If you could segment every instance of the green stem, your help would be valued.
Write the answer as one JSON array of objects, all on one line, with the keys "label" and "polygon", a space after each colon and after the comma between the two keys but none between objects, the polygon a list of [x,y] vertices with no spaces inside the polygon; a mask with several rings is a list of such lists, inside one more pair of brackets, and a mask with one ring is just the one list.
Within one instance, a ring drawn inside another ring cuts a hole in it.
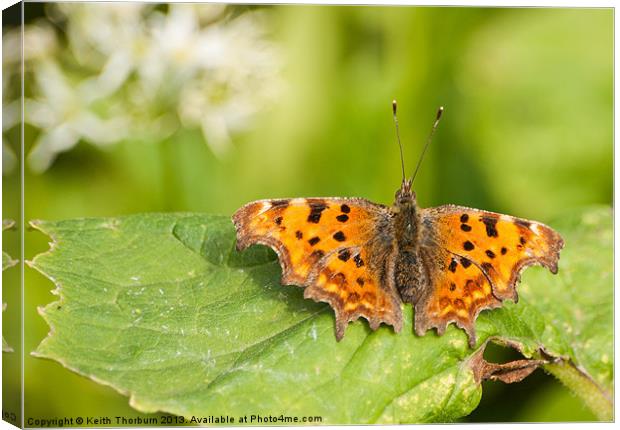
[{"label": "green stem", "polygon": [[613,417],[613,404],[610,394],[604,390],[590,377],[582,372],[568,361],[563,361],[556,364],[548,364],[544,366],[544,369],[556,377],[567,387],[574,393],[581,398],[591,411],[602,421],[612,421]]}]

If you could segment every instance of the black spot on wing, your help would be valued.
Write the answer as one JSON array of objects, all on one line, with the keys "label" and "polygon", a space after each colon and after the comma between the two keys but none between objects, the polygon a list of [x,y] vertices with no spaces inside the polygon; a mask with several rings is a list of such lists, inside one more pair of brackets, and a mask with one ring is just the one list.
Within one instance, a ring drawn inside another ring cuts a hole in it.
[{"label": "black spot on wing", "polygon": [[457,264],[458,264],[456,260],[454,259],[452,259],[449,266],[448,267],[449,270],[454,273],[455,271],[456,273]]},{"label": "black spot on wing", "polygon": [[495,258],[496,255],[495,254],[492,250],[486,250],[485,252],[488,257],[492,259]]},{"label": "black spot on wing", "polygon": [[468,241],[467,241],[463,243],[463,249],[467,251],[470,251],[474,249],[475,248],[472,242]]},{"label": "black spot on wing", "polygon": [[351,209],[350,208],[347,204],[342,204],[341,207],[341,212],[346,213],[344,214],[350,213]]},{"label": "black spot on wing", "polygon": [[493,265],[491,263],[487,262],[483,262],[482,264],[481,262],[481,268],[488,273],[492,268],[493,270]]},{"label": "black spot on wing", "polygon": [[281,225],[283,218],[284,217],[280,216],[275,219],[275,223],[278,225]]},{"label": "black spot on wing", "polygon": [[342,242],[346,240],[346,238],[343,232],[341,231],[337,231],[333,236],[333,238],[337,241]]},{"label": "black spot on wing", "polygon": [[308,240],[308,243],[312,246],[313,246],[320,242],[320,238],[315,236],[315,237],[312,238]]},{"label": "black spot on wing", "polygon": [[531,223],[527,221],[519,219],[515,219],[514,223],[522,227],[530,229]]},{"label": "black spot on wing", "polygon": [[344,222],[348,221],[349,218],[348,215],[344,214],[341,214],[336,217],[337,220],[344,223]]},{"label": "black spot on wing", "polygon": [[498,221],[498,218],[493,216],[481,216],[480,221],[485,225],[486,229],[486,233],[488,237],[498,237],[498,232],[496,228],[496,225]]},{"label": "black spot on wing", "polygon": [[319,223],[321,216],[322,211],[324,211],[328,207],[326,203],[325,203],[321,201],[319,202],[313,202],[309,204],[310,208],[310,213],[308,217],[307,221],[311,223]]},{"label": "black spot on wing", "polygon": [[353,259],[355,263],[357,268],[364,266],[364,262],[362,258],[361,258],[359,254],[356,254]]},{"label": "black spot on wing", "polygon": [[303,233],[301,231],[297,230],[295,234],[296,238],[300,240],[303,238]]},{"label": "black spot on wing", "polygon": [[350,256],[351,255],[349,250],[347,249],[343,249],[338,252],[338,258],[341,260],[345,262],[349,260]]},{"label": "black spot on wing", "polygon": [[462,223],[466,223],[467,222],[469,218],[468,214],[462,214],[460,218],[460,220]]},{"label": "black spot on wing", "polygon": [[279,200],[274,200],[270,202],[272,208],[284,208],[288,207],[289,203],[289,200],[283,199]]},{"label": "black spot on wing", "polygon": [[507,249],[506,247],[502,247],[501,250],[501,254],[504,255],[507,253]]},{"label": "black spot on wing", "polygon": [[465,258],[461,258],[460,261],[463,268],[467,268],[471,265],[471,261]]}]

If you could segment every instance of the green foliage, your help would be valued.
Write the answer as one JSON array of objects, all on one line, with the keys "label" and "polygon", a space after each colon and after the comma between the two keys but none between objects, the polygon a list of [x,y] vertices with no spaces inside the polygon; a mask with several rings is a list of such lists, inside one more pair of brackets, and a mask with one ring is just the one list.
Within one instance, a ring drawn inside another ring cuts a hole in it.
[{"label": "green foliage", "polygon": [[[2,253],[2,271],[14,266],[19,262],[13,258],[3,250]],[[13,228],[16,223],[12,220],[4,219],[2,222],[2,231]],[[10,346],[6,341],[3,335],[2,340],[2,352],[13,352],[13,350]],[[6,310],[6,303],[2,303],[2,311]]]},{"label": "green foliage", "polygon": [[[478,405],[482,389],[472,370],[475,350],[468,348],[465,333],[451,326],[441,338],[431,331],[421,338],[412,333],[412,309],[406,305],[404,331],[397,335],[386,325],[373,333],[362,320],[350,325],[342,342],[335,342],[333,312],[325,305],[303,299],[301,288],[279,285],[280,269],[273,252],[259,245],[239,254],[234,249],[234,230],[228,217],[191,214],[149,214],[115,218],[82,219],[54,222],[38,221],[31,224],[54,239],[51,250],[36,257],[30,264],[56,283],[60,300],[47,305],[41,313],[53,330],[38,348],[34,355],[54,359],[68,368],[130,396],[130,404],[140,411],[165,411],[184,416],[211,414],[244,415],[322,415],[324,424],[359,423],[450,422],[471,412]],[[611,217],[609,209],[594,209],[562,218],[557,224],[566,241],[557,278],[543,270],[528,269],[519,290],[522,298],[518,304],[506,303],[502,309],[482,313],[478,321],[478,348],[484,348],[486,340],[511,344],[527,358],[548,360],[546,369],[559,377],[603,419],[611,417],[612,345]]]}]

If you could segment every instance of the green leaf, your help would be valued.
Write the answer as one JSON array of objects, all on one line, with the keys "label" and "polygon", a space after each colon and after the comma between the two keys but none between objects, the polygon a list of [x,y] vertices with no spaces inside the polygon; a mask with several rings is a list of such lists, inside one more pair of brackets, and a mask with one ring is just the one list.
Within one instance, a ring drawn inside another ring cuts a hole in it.
[{"label": "green leaf", "polygon": [[[3,250],[2,253],[2,271],[16,265],[19,261],[12,258]],[[4,219],[2,222],[2,231],[13,228],[16,223],[12,220]],[[13,352],[13,350],[2,336],[2,352]],[[6,303],[2,303],[2,312],[6,309],[7,305]]]},{"label": "green leaf", "polygon": [[[612,350],[611,218],[609,209],[594,209],[556,223],[568,243],[562,254],[560,275],[556,277],[543,270],[529,269],[520,288],[521,301],[480,315],[478,322],[478,354],[468,346],[464,332],[451,326],[441,338],[429,331],[423,338],[412,334],[412,306],[404,306],[404,330],[398,335],[387,325],[372,333],[364,320],[350,325],[342,342],[335,341],[333,312],[325,305],[303,299],[303,289],[279,285],[280,268],[273,251],[259,245],[239,254],[234,249],[234,230],[228,217],[191,214],[147,214],[118,218],[82,219],[55,222],[37,221],[30,224],[53,238],[52,249],[28,263],[55,282],[60,299],[40,311],[53,330],[33,354],[58,361],[68,368],[130,396],[131,405],[141,411],[164,411],[185,416],[230,415],[237,421],[241,416],[321,416],[322,424],[363,423],[450,422],[473,411],[481,397],[480,373],[474,371],[488,339],[517,347],[526,358],[546,360],[546,368],[567,383],[553,365],[585,380],[594,400],[606,402],[603,412],[610,408]],[[580,397],[585,390],[572,386]],[[596,302],[595,317],[588,313]],[[608,363],[603,363],[602,352],[607,354]]]}]

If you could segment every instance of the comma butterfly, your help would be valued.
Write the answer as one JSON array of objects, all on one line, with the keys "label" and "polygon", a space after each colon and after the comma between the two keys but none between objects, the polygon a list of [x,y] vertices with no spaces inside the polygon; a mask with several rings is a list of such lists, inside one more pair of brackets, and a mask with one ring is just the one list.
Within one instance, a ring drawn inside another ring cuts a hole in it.
[{"label": "comma butterfly", "polygon": [[[302,198],[253,201],[240,208],[232,217],[237,233],[237,249],[242,250],[254,243],[266,245],[275,250],[283,269],[282,284],[304,286],[304,297],[327,303],[335,310],[337,341],[343,338],[347,324],[362,316],[368,320],[371,329],[376,330],[382,322],[393,326],[397,333],[403,328],[401,303],[413,304],[415,332],[420,336],[433,326],[439,335],[443,334],[448,323],[454,322],[468,334],[471,348],[476,342],[474,323],[481,310],[499,307],[505,299],[517,300],[516,284],[523,268],[535,264],[542,265],[555,274],[563,241],[560,235],[549,227],[537,222],[471,208],[451,205],[428,208],[418,207],[412,185],[423,156],[438,124],[443,108],[440,108],[412,179],[405,179],[401,145],[401,164],[403,168],[403,179],[392,206],[377,204],[361,198]],[[393,111],[399,145],[398,126],[395,100]]]}]

